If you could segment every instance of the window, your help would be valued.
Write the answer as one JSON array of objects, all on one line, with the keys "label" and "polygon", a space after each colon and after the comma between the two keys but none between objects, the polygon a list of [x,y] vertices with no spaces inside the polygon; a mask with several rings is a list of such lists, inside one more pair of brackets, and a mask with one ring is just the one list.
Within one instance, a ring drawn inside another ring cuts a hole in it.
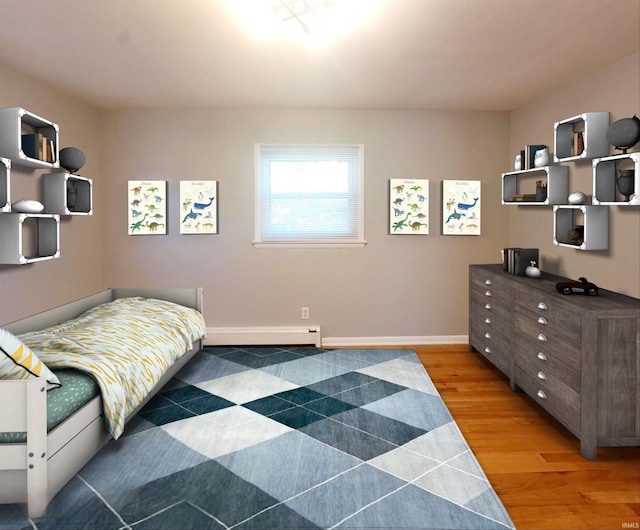
[{"label": "window", "polygon": [[278,145],[256,144],[256,245],[338,246],[343,245],[364,246],[363,186],[363,145]]}]

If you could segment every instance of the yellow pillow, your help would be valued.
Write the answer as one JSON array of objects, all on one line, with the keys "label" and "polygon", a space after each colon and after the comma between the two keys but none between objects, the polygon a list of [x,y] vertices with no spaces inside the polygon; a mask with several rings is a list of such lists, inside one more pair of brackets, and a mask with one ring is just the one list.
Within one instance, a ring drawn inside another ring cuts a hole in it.
[{"label": "yellow pillow", "polygon": [[46,379],[48,384],[47,389],[62,386],[56,375],[43,363],[31,349],[11,333],[4,329],[0,328],[0,379],[23,380],[30,379],[34,377],[42,377]]}]

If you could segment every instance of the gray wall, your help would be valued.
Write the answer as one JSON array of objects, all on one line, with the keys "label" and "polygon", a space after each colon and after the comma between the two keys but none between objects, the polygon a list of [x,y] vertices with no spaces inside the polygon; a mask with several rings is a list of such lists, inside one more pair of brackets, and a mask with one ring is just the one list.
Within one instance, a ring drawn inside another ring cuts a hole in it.
[{"label": "gray wall", "polygon": [[[467,273],[469,263],[498,261],[500,247],[507,243],[508,211],[499,206],[499,174],[509,154],[509,113],[481,112],[434,112],[139,110],[102,113],[103,173],[110,183],[104,198],[109,210],[104,217],[105,249],[111,263],[105,280],[111,285],[202,285],[205,289],[205,315],[208,327],[290,325],[301,324],[300,306],[310,307],[310,324],[321,324],[324,337],[434,337],[467,335]],[[365,235],[368,243],[363,249],[256,249],[252,244],[254,233],[254,144],[258,142],[364,143],[365,147]],[[392,178],[422,178],[430,180],[430,236],[388,235],[388,180]],[[470,179],[483,181],[482,236],[440,236],[440,182],[445,179]],[[127,236],[127,181],[139,179],[168,180],[170,234],[162,236]],[[219,181],[219,235],[179,235],[179,180],[210,179]]]},{"label": "gray wall", "polygon": [[[61,224],[62,258],[23,266],[0,266],[0,323],[8,322],[111,286],[203,286],[205,290],[205,315],[208,327],[287,325],[300,325],[300,306],[311,308],[310,324],[321,324],[325,338],[375,342],[383,338],[418,342],[467,335],[467,272],[469,263],[497,262],[503,245],[540,247],[543,267],[572,277],[585,275],[604,287],[639,297],[639,208],[611,208],[611,234],[609,251],[585,252],[552,246],[552,209],[500,206],[500,174],[511,169],[515,152],[526,143],[553,143],[553,123],[583,112],[608,109],[616,119],[638,113],[638,54],[619,64],[559,90],[512,113],[449,111],[385,112],[381,111],[99,110],[1,66],[0,107],[22,106],[61,125],[61,145],[81,147],[89,160],[80,173],[94,179],[95,216],[66,218]],[[258,142],[344,142],[365,144],[366,197],[365,201],[366,247],[361,249],[257,249],[252,246],[254,195],[253,143]],[[393,236],[388,234],[387,191],[389,178],[423,178],[430,180],[431,233],[427,236]],[[482,236],[440,236],[440,182],[447,179],[482,180]],[[140,179],[167,180],[170,207],[168,236],[127,236],[127,181]],[[179,235],[179,180],[218,180],[219,184],[219,235]],[[12,173],[12,198],[40,198],[40,172],[16,167]],[[570,188],[591,192],[590,166],[570,168]]]},{"label": "gray wall", "polygon": [[[584,251],[553,245],[553,214],[551,208],[509,206],[510,212],[510,246],[540,247],[542,269],[573,278],[585,277],[602,287],[640,298],[640,207],[609,206],[609,249],[596,251]],[[546,144],[553,147],[553,124],[589,111],[610,111],[610,122],[640,114],[640,54],[635,54],[597,74],[565,87],[512,113],[511,124],[511,148],[513,156],[526,144]],[[590,204],[593,191],[591,162],[566,162],[569,169],[569,191],[583,191],[588,195]],[[632,149],[638,152],[640,144]]]}]

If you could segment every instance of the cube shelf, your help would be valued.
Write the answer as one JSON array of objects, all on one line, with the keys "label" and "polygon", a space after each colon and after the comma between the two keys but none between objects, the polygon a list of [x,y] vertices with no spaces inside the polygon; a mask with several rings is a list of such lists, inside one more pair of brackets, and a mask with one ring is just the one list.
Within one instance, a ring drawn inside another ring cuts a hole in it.
[{"label": "cube shelf", "polygon": [[[554,244],[581,250],[602,250],[608,248],[608,206],[593,206],[555,205],[554,210]],[[577,228],[582,231],[582,243],[572,242],[569,232]]]},{"label": "cube shelf", "polygon": [[[59,168],[58,154],[59,146],[59,130],[58,125],[36,115],[19,107],[13,108],[0,108],[0,156],[11,159],[16,164],[36,168]],[[31,145],[27,146],[27,139],[22,135],[33,135]]]},{"label": "cube shelf", "polygon": [[[588,112],[554,123],[554,162],[589,159],[607,156],[609,152],[609,144],[606,137],[606,133],[609,126],[609,112]],[[581,147],[576,148],[578,142]]]},{"label": "cube shelf", "polygon": [[0,212],[7,212],[11,211],[10,188],[10,175],[11,161],[8,159],[0,157]]},{"label": "cube shelf", "polygon": [[12,213],[3,213],[0,217],[0,264],[23,264],[50,259],[59,258],[60,254],[59,245],[59,225],[60,219],[59,215]]},{"label": "cube shelf", "polygon": [[43,175],[43,192],[45,208],[46,213],[65,215],[92,215],[92,197],[93,183],[91,179],[68,173],[51,173]]},{"label": "cube shelf", "polygon": [[[610,205],[629,206],[640,205],[640,153],[636,152],[634,153],[624,154],[606,157],[593,160],[593,198],[592,203],[595,205]],[[618,170],[634,170],[634,184],[633,188],[634,192],[629,201],[625,201],[617,186],[617,180]]]},{"label": "cube shelf", "polygon": [[[566,203],[568,195],[568,167],[564,166],[545,166],[547,167],[537,168],[527,170],[510,172],[502,174],[502,204],[517,205],[542,205],[561,204]],[[545,200],[514,200],[514,196],[522,194],[528,189],[528,195],[533,195],[536,189],[534,183],[539,180],[543,180],[547,190]]]}]

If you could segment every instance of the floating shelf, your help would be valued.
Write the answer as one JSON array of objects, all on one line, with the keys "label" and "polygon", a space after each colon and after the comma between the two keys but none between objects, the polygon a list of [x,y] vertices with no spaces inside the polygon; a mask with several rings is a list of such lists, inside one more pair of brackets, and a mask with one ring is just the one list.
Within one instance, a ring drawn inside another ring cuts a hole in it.
[{"label": "floating shelf", "polygon": [[[20,107],[13,108],[0,108],[0,156],[8,158],[16,164],[34,168],[58,168],[59,130],[58,125],[36,115]],[[37,142],[30,148],[23,144],[23,135],[35,135],[43,139],[44,144],[40,150]],[[38,156],[39,151],[43,152]],[[50,160],[46,160],[49,155]]]},{"label": "floating shelf", "polygon": [[12,213],[3,213],[0,217],[0,264],[23,264],[50,259],[59,258],[60,254],[59,245],[59,225],[60,219],[59,215]]},{"label": "floating shelf", "polygon": [[0,157],[0,212],[7,212],[11,211],[10,188],[10,174],[11,162],[9,159]]},{"label": "floating shelf", "polygon": [[[561,204],[566,203],[568,195],[568,167],[564,166],[546,166],[546,167],[510,172],[502,174],[502,204],[515,205],[544,205]],[[529,194],[535,193],[535,181],[543,180],[547,188],[547,195],[545,199],[541,201],[535,201],[513,200],[513,197],[522,193],[525,188],[529,188]]]},{"label": "floating shelf", "polygon": [[[593,198],[592,203],[595,205],[608,205],[631,206],[640,205],[640,153],[634,152],[635,153],[624,154],[606,157],[593,160]],[[635,195],[631,197],[630,201],[625,201],[623,196],[618,190],[616,183],[617,169],[632,169],[635,171],[634,182],[634,187]]]},{"label": "floating shelf", "polygon": [[92,206],[92,196],[93,184],[91,179],[68,173],[51,173],[43,175],[43,192],[45,208],[46,213],[65,215],[92,215],[93,211]]},{"label": "floating shelf", "polygon": [[[609,126],[609,112],[589,112],[554,123],[554,162],[574,161],[584,159],[590,159],[607,156],[609,152],[609,144],[606,137],[606,133]],[[576,152],[576,138],[581,138],[581,150]]]},{"label": "floating shelf", "polygon": [[[581,250],[602,250],[608,248],[608,206],[593,206],[555,205],[554,210],[554,245],[573,248]],[[583,241],[579,244],[572,243],[569,233],[577,226],[581,226],[583,231]]]}]

